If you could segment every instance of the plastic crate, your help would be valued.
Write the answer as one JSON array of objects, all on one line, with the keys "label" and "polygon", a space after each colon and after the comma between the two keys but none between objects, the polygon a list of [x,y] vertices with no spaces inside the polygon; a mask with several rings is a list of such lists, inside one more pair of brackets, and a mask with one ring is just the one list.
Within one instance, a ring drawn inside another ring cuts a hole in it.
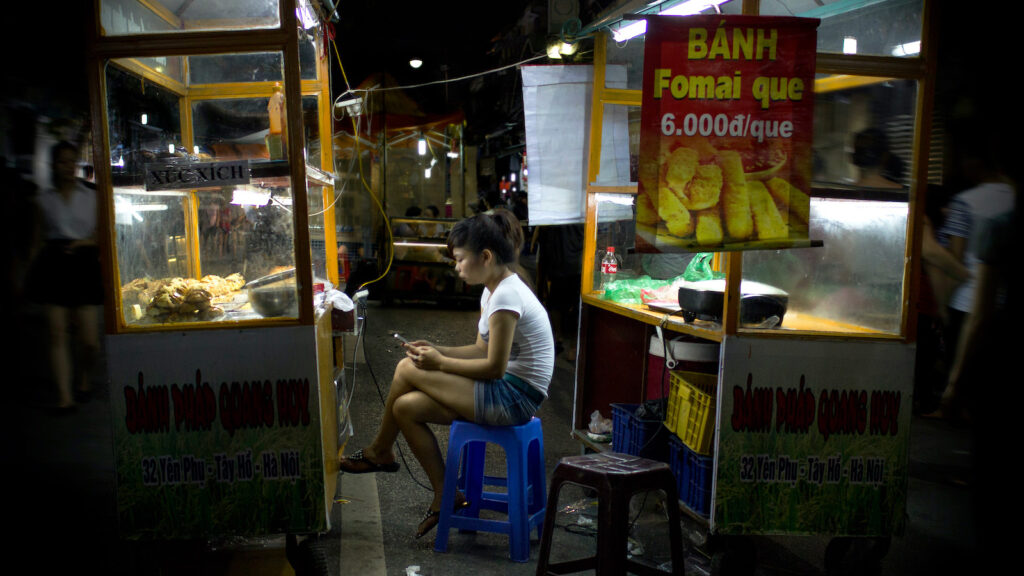
[{"label": "plastic crate", "polygon": [[670,468],[676,479],[676,483],[679,499],[691,510],[704,517],[709,517],[710,513],[713,463],[713,458],[709,456],[702,456],[689,449],[677,435],[670,435],[668,442],[669,446],[669,460]]},{"label": "plastic crate", "polygon": [[665,462],[668,456],[667,449],[667,438],[670,434],[664,430],[661,419],[640,419],[635,413],[641,404],[628,404],[612,403],[613,434],[613,451],[648,458]]},{"label": "plastic crate", "polygon": [[670,392],[667,404],[665,426],[677,435],[691,449],[701,455],[710,454],[713,437],[715,417],[715,392],[717,388],[717,375],[673,370],[670,374]]}]

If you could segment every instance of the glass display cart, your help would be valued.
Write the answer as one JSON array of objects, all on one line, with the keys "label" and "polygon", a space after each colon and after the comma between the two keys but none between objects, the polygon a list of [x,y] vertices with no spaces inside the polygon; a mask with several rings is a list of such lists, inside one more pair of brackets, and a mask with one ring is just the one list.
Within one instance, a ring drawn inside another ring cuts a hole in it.
[{"label": "glass display cart", "polygon": [[[676,280],[691,261],[693,254],[650,254],[637,250],[636,173],[627,181],[609,182],[598,173],[605,157],[637,154],[644,37],[619,42],[609,33],[633,23],[607,13],[596,36],[581,311],[573,422],[574,434],[585,450],[639,450],[668,460],[679,481],[680,502],[695,542],[711,556],[713,573],[753,573],[755,557],[750,535],[830,535],[825,561],[830,568],[846,560],[853,543],[869,543],[866,553],[881,559],[890,537],[904,531],[923,195],[931,175],[939,166],[929,154],[935,45],[930,43],[931,3],[892,1],[873,3],[725,2],[717,9],[726,14],[771,15],[776,7],[784,14],[820,18],[815,88],[814,180],[810,191],[810,247],[713,254],[713,267],[721,282],[717,308],[694,310],[681,306]],[[904,170],[884,188],[861,185],[850,154],[856,133],[872,127],[885,131]],[[609,246],[619,255],[618,281],[659,280],[661,289],[601,291],[600,262]],[[614,107],[626,107],[630,122],[630,149],[601,149],[603,120]],[[596,410],[633,433],[631,446],[597,443],[586,427]],[[749,313],[748,297],[761,297],[754,285],[786,296],[788,306],[767,318]],[[665,398],[663,420],[650,424],[628,412],[648,400]],[[613,63],[629,70],[629,89],[606,87],[604,69]],[[840,54],[844,37],[863,37],[857,54]],[[884,27],[888,35],[867,32],[881,21],[900,23]],[[675,358],[675,371],[663,368],[667,357]]]},{"label": "glass display cart", "polygon": [[196,3],[173,0],[99,0],[89,69],[106,296],[106,322],[119,523],[124,538],[169,538],[317,534],[328,531],[337,480],[337,456],[346,438],[343,358],[335,352],[331,301],[325,297],[337,283],[330,89],[320,7],[303,0],[230,0]]}]

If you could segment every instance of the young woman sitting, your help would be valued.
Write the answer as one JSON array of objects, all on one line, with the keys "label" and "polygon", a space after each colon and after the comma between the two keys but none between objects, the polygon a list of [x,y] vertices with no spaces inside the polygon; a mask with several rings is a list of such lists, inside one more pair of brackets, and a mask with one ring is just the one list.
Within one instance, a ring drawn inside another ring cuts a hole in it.
[{"label": "young woman sitting", "polygon": [[[340,461],[340,468],[347,473],[392,472],[399,470],[392,447],[401,431],[430,481],[434,496],[416,534],[418,539],[434,528],[438,521],[444,481],[445,464],[438,443],[428,424],[451,424],[456,418],[493,426],[519,425],[530,420],[547,394],[554,367],[554,341],[546,310],[516,272],[517,257],[523,244],[522,227],[511,211],[500,209],[462,220],[453,227],[448,243],[459,276],[468,283],[484,285],[476,343],[457,347],[437,346],[421,339],[404,345],[407,355],[396,368],[381,422],[372,443]],[[466,506],[464,498],[458,494],[455,507]]]}]

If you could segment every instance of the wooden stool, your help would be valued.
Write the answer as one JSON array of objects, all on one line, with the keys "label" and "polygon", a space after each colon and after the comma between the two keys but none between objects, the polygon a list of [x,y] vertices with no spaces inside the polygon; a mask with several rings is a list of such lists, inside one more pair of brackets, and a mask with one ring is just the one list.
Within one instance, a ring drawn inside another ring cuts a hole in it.
[{"label": "wooden stool", "polygon": [[[675,478],[667,464],[636,456],[612,452],[562,458],[554,470],[551,482],[536,575],[563,574],[595,569],[598,576],[606,574],[623,575],[628,571],[640,574],[671,574],[680,576],[684,574],[681,527]],[[557,498],[562,485],[567,482],[594,489],[598,494],[598,513],[597,556],[552,564],[548,562],[557,509]],[[660,489],[666,493],[669,520],[672,572],[667,572],[641,564],[627,558],[629,529],[629,506],[631,498],[635,493]]]}]

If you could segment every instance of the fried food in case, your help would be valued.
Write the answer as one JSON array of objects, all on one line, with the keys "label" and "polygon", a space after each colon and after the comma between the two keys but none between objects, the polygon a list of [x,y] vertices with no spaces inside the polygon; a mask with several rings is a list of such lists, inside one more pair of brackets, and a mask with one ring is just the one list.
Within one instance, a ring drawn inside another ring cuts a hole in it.
[{"label": "fried food in case", "polygon": [[154,322],[181,322],[210,320],[225,315],[224,310],[214,301],[227,298],[240,290],[245,284],[244,276],[236,273],[224,278],[212,275],[205,276],[200,280],[179,277],[158,280],[136,279],[122,287],[122,302],[126,309],[133,310],[134,320],[146,320]]}]

